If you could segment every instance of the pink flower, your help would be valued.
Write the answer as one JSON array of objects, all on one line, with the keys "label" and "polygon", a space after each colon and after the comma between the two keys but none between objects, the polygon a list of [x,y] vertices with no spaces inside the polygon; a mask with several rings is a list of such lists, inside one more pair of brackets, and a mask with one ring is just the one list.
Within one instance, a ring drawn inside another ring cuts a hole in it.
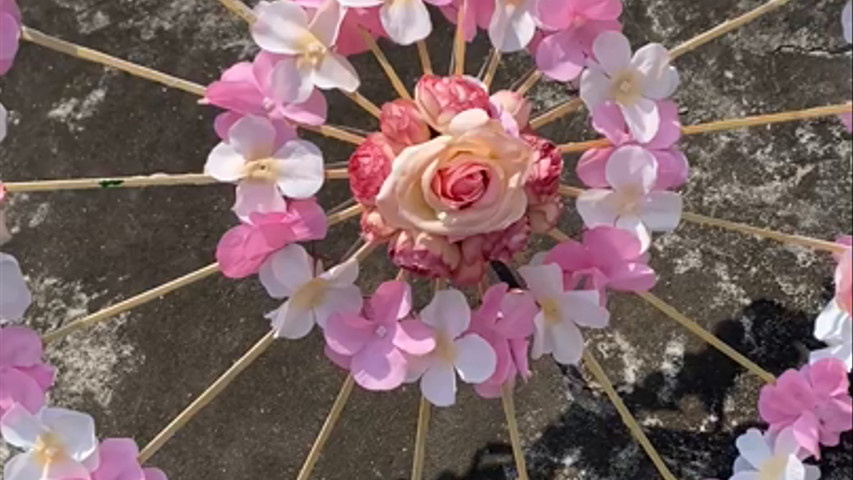
[{"label": "pink flower", "polygon": [[394,239],[389,243],[389,253],[395,265],[417,275],[432,279],[443,278],[449,278],[460,265],[462,256],[459,246],[448,242],[446,237],[436,236],[423,232],[416,233],[407,231],[400,231]]},{"label": "pink flower", "polygon": [[376,197],[379,193],[384,181],[390,174],[394,157],[394,147],[382,133],[375,133],[368,136],[353,153],[349,160],[350,187],[354,196],[359,203],[370,206],[374,205]]},{"label": "pink flower", "polygon": [[4,75],[11,68],[19,46],[21,30],[21,12],[17,5],[15,0],[0,0],[0,75]]},{"label": "pink flower", "polygon": [[[373,38],[388,37],[381,23],[378,9],[372,8],[348,8],[342,22],[335,47],[335,51],[341,55],[348,56],[364,53],[369,50],[362,36],[361,31],[363,29],[370,33]],[[326,0],[295,0],[296,3],[306,8],[312,17]]]},{"label": "pink flower", "polygon": [[416,104],[409,100],[399,99],[383,105],[380,118],[380,128],[385,137],[391,142],[399,146],[399,151],[406,147],[426,142],[432,137],[429,127],[423,120]]},{"label": "pink flower", "polygon": [[842,122],[846,128],[848,132],[853,133],[853,114],[849,113],[840,115]]},{"label": "pink flower", "polygon": [[563,203],[561,195],[557,194],[540,203],[529,205],[527,215],[532,233],[544,234],[555,228],[563,211]]},{"label": "pink flower", "polygon": [[417,41],[425,39],[432,31],[432,25],[429,12],[423,1],[439,6],[445,5],[452,0],[408,0],[403,2],[382,0],[337,0],[342,6],[351,8],[356,7],[381,7],[377,9],[382,26],[391,40],[400,45],[411,45]]},{"label": "pink flower", "polygon": [[545,258],[545,263],[556,263],[563,271],[564,286],[565,290],[594,289],[599,291],[602,305],[606,304],[606,289],[637,292],[650,290],[656,284],[656,275],[653,269],[647,265],[648,257],[642,247],[642,242],[631,233],[614,227],[597,227],[584,232],[582,243],[571,240],[561,243],[550,251]]},{"label": "pink flower", "polygon": [[0,418],[15,405],[19,404],[32,414],[38,413],[45,404],[46,393],[53,385],[56,373],[55,368],[48,365],[42,361],[43,349],[41,338],[37,333],[28,328],[20,326],[0,327]]},{"label": "pink flower", "polygon": [[[514,91],[508,90],[501,90],[492,95],[490,98],[492,105],[497,111],[497,117],[500,118],[505,127],[516,132],[520,132],[528,127],[533,105],[522,95]],[[512,119],[511,125],[507,125],[508,119]]]},{"label": "pink flower", "polygon": [[101,442],[98,451],[100,462],[98,467],[91,475],[91,480],[167,480],[165,473],[155,468],[142,468],[138,460],[139,450],[135,441],[131,439],[110,438]]},{"label": "pink flower", "polygon": [[[12,236],[6,224],[5,215],[2,207],[4,202],[7,195],[6,189],[2,182],[0,182],[0,245],[4,244],[11,240]],[[0,113],[1,115],[4,111],[1,104],[0,106]]]},{"label": "pink flower", "polygon": [[679,116],[678,107],[674,102],[667,100],[657,102],[661,123],[657,135],[648,143],[639,143],[633,137],[625,122],[622,112],[614,103],[608,102],[596,108],[593,114],[593,127],[615,146],[611,147],[591,149],[584,153],[577,166],[578,176],[588,187],[601,188],[608,186],[605,174],[607,163],[615,150],[624,145],[638,145],[649,151],[654,157],[657,163],[658,177],[654,187],[659,190],[679,188],[688,179],[689,167],[686,156],[676,145],[680,138],[682,125]]},{"label": "pink flower", "polygon": [[327,320],[324,333],[328,348],[337,354],[336,363],[340,364],[342,358],[348,358],[349,368],[358,384],[366,389],[376,391],[389,391],[398,387],[406,380],[407,368],[407,354],[417,356],[426,354],[435,349],[436,343],[434,335],[430,327],[410,317],[412,307],[411,288],[405,282],[391,281],[381,284],[372,297],[366,304],[361,314],[342,312],[333,315]]},{"label": "pink flower", "polygon": [[398,231],[392,228],[387,225],[379,212],[374,208],[366,208],[362,214],[360,224],[363,238],[368,242],[386,242]]},{"label": "pink flower", "polygon": [[528,292],[518,291],[509,291],[507,284],[501,283],[490,287],[483,296],[481,307],[474,313],[469,331],[479,335],[489,343],[495,351],[497,358],[495,373],[484,382],[476,385],[475,389],[479,395],[485,398],[500,398],[503,385],[508,383],[513,384],[518,373],[524,378],[529,377],[528,358],[529,338],[534,334],[534,317],[539,312],[534,299]]},{"label": "pink flower", "polygon": [[850,315],[853,315],[853,237],[849,236],[841,236],[837,239],[837,243],[847,246],[846,250],[842,254],[838,256],[838,265],[835,272],[836,298],[841,308]]},{"label": "pink flower", "polygon": [[558,193],[563,167],[562,155],[557,146],[553,143],[541,137],[530,134],[526,134],[521,137],[534,149],[534,159],[525,189],[527,193],[529,202],[533,204],[546,200]]},{"label": "pink flower", "polygon": [[[490,24],[495,10],[495,0],[468,0],[464,5],[467,7],[464,16],[464,34],[467,42],[472,42],[476,35],[477,29],[488,30]],[[463,4],[462,0],[454,0],[449,4],[441,8],[442,12],[448,20],[455,25],[457,21],[459,7]]]},{"label": "pink flower", "polygon": [[767,385],[762,389],[759,402],[759,411],[763,420],[770,424],[770,433],[777,433],[792,426],[796,442],[809,454],[820,458],[820,444],[831,447],[838,445],[840,433],[853,429],[853,400],[848,392],[849,384],[845,365],[837,359],[828,359],[817,362],[798,371],[789,369],[780,377],[775,385]]},{"label": "pink flower", "polygon": [[453,273],[452,280],[457,286],[469,286],[476,285],[484,276],[488,267],[488,262],[495,260],[505,262],[510,262],[515,254],[523,250],[527,245],[532,230],[526,217],[519,220],[504,230],[471,236],[458,242],[462,255],[462,260],[459,266]]},{"label": "pink flower", "polygon": [[432,75],[424,75],[419,81],[415,89],[415,99],[426,121],[434,128],[440,132],[446,132],[451,122],[458,114],[471,109],[480,109],[487,112],[491,112],[491,105],[489,95],[484,86],[470,77],[458,76],[443,77]]},{"label": "pink flower", "polygon": [[253,62],[239,62],[223,72],[220,80],[212,83],[207,87],[205,100],[211,104],[231,111],[217,118],[217,132],[222,139],[227,138],[228,127],[245,115],[265,116],[276,123],[287,121],[310,125],[320,125],[325,123],[328,107],[325,98],[321,92],[315,89],[304,103],[294,104],[283,101],[281,92],[277,92],[277,84],[273,74],[276,66],[285,56],[262,51],[256,55]]},{"label": "pink flower", "polygon": [[0,252],[0,319],[13,322],[19,322],[32,302],[32,297],[25,280],[18,261],[10,255]]},{"label": "pink flower", "polygon": [[217,246],[216,257],[223,275],[230,278],[244,278],[258,272],[261,265],[275,252],[292,243],[325,238],[328,226],[326,217],[322,209],[312,198],[308,200],[293,200],[289,202],[286,211],[265,214],[257,213],[250,215],[249,220],[225,233]]}]

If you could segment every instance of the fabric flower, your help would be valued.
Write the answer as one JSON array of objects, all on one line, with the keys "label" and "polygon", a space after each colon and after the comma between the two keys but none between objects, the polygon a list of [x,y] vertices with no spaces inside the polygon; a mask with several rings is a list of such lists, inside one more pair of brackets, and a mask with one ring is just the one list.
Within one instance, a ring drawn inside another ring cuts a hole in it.
[{"label": "fabric flower", "polygon": [[19,47],[21,31],[21,12],[15,0],[0,0],[0,75],[4,75],[11,67]]},{"label": "fabric flower", "polygon": [[32,297],[26,283],[19,265],[16,259],[10,255],[0,252],[0,319],[13,322],[19,322],[32,302]]},{"label": "fabric flower", "polygon": [[638,145],[649,151],[655,158],[657,165],[657,179],[654,186],[656,190],[674,189],[680,187],[687,181],[689,170],[687,158],[677,145],[682,130],[677,105],[672,100],[657,101],[661,122],[658,132],[649,143],[638,143],[631,134],[620,109],[614,102],[606,102],[594,109],[592,125],[595,129],[606,137],[614,146],[591,149],[583,154],[577,165],[578,176],[588,187],[605,188],[609,185],[606,178],[606,166],[613,153],[621,146],[630,145]]},{"label": "fabric flower", "polygon": [[257,19],[251,28],[252,37],[263,50],[288,56],[278,62],[273,69],[271,79],[278,93],[277,98],[286,103],[301,103],[307,101],[315,88],[326,89],[340,89],[350,93],[356,91],[361,83],[354,68],[346,58],[331,49],[336,43],[345,11],[335,0],[327,0],[317,11],[310,21],[306,11],[298,4],[285,0],[273,2],[262,1],[254,9]]},{"label": "fabric flower", "polygon": [[502,90],[497,92],[490,97],[490,101],[492,105],[498,112],[497,116],[499,117],[506,128],[507,126],[504,116],[506,115],[513,120],[513,124],[511,128],[518,132],[522,131],[528,127],[533,105],[522,95],[517,92],[510,90]]},{"label": "fabric flower", "polygon": [[488,262],[497,260],[506,263],[510,262],[515,254],[521,251],[527,246],[531,233],[531,229],[528,220],[524,217],[504,230],[467,237],[459,243],[462,254],[462,260],[459,266],[453,273],[452,279],[457,286],[469,286],[476,285],[484,276],[488,266]]},{"label": "fabric flower", "polygon": [[536,51],[536,60],[538,68],[550,78],[564,82],[575,80],[586,66],[586,60],[593,57],[593,42],[601,33],[609,31],[620,32],[622,28],[618,19],[622,12],[622,0],[538,0],[536,16],[543,29],[557,32],[544,37]]},{"label": "fabric flower", "polygon": [[842,236],[838,238],[838,243],[847,247],[842,254],[837,256],[838,264],[835,272],[836,298],[841,308],[851,315],[853,315],[853,237],[849,236]]},{"label": "fabric flower", "polygon": [[524,190],[532,158],[532,150],[524,141],[507,135],[498,122],[490,119],[484,110],[471,110],[457,116],[453,121],[448,133],[424,144],[407,148],[395,159],[390,176],[384,181],[376,202],[379,211],[389,225],[398,228],[457,238],[502,230],[519,220],[525,213],[527,198]]},{"label": "fabric flower", "polygon": [[289,139],[281,146],[276,148],[276,130],[270,121],[264,118],[248,116],[239,120],[230,130],[228,142],[221,142],[211,152],[205,165],[205,173],[220,181],[237,183],[237,198],[233,208],[236,214],[244,220],[254,213],[282,212],[286,209],[286,203],[282,195],[298,199],[311,198],[322,187],[325,177],[322,153],[314,144],[303,140]]},{"label": "fabric flower", "polygon": [[386,225],[382,217],[375,208],[367,208],[362,213],[360,224],[362,236],[367,242],[374,243],[378,242],[383,243],[387,243],[397,232],[397,230]]},{"label": "fabric flower", "polygon": [[44,405],[47,391],[52,387],[55,379],[55,368],[48,365],[42,361],[43,349],[41,337],[35,332],[25,327],[17,326],[0,327],[0,418],[15,405],[20,405],[33,414],[37,413]]},{"label": "fabric flower", "polygon": [[464,382],[475,384],[484,382],[493,375],[497,364],[497,358],[494,350],[486,340],[476,333],[465,333],[470,326],[471,312],[464,295],[456,289],[437,291],[431,302],[420,313],[421,320],[434,329],[435,347],[428,355],[410,359],[410,375],[420,379],[420,388],[424,397],[434,405],[441,407],[451,406],[455,403],[457,387],[457,374]]},{"label": "fabric flower", "polygon": [[775,385],[768,385],[762,388],[759,403],[759,411],[763,420],[770,424],[770,433],[777,433],[787,428],[792,428],[794,439],[798,445],[811,455],[820,458],[820,444],[831,447],[839,444],[841,433],[853,429],[853,399],[848,392],[849,385],[846,368],[843,363],[835,359],[826,359],[798,370],[788,370],[778,379]]},{"label": "fabric flower", "polygon": [[452,276],[454,271],[461,265],[461,251],[458,245],[450,243],[446,237],[433,235],[423,232],[412,232],[403,230],[399,232],[389,243],[389,255],[395,265],[417,275],[431,279],[448,278]]},{"label": "fabric flower", "polygon": [[537,307],[533,297],[526,291],[510,291],[506,283],[500,283],[489,288],[483,296],[480,308],[474,313],[469,331],[479,335],[491,345],[495,352],[497,360],[494,374],[485,381],[474,386],[476,391],[483,398],[496,398],[501,396],[503,386],[508,383],[512,385],[519,374],[526,379],[529,375],[527,355],[531,337],[534,331],[534,318],[537,312]]},{"label": "fabric flower", "polygon": [[784,431],[778,435],[769,433],[762,434],[758,429],[751,429],[737,439],[736,444],[739,454],[734,464],[734,474],[730,480],[819,480],[821,474],[817,467],[803,464],[796,454],[798,447],[790,431]]},{"label": "fabric flower", "polygon": [[483,30],[488,30],[490,24],[495,10],[495,0],[453,0],[452,2],[441,8],[442,12],[449,21],[455,25],[458,19],[458,11],[461,5],[465,7],[463,31],[465,40],[469,42],[473,41],[476,35],[478,27]]},{"label": "fabric flower", "polygon": [[405,381],[407,374],[407,355],[425,355],[437,348],[432,328],[410,317],[412,302],[410,286],[404,282],[392,281],[381,284],[371,298],[365,305],[362,313],[340,312],[329,317],[324,330],[327,346],[340,356],[346,357],[355,381],[366,389],[376,391],[388,391],[397,388]]},{"label": "fabric flower", "polygon": [[15,405],[0,420],[0,430],[4,439],[11,445],[26,450],[8,461],[4,468],[4,479],[9,480],[50,480],[89,479],[91,473],[99,467],[98,443],[95,433],[95,424],[93,418],[86,414],[59,408],[46,408],[34,415],[19,405]]},{"label": "fabric flower", "polygon": [[547,199],[536,204],[532,204],[528,206],[527,216],[532,233],[544,234],[554,229],[557,225],[563,210],[563,201],[561,195],[557,194],[552,196]]},{"label": "fabric flower", "polygon": [[415,100],[424,118],[433,128],[442,133],[447,131],[453,119],[462,112],[473,109],[480,109],[490,113],[492,106],[489,95],[484,85],[477,80],[467,76],[455,76],[443,77],[432,75],[424,75],[418,82],[415,88]]},{"label": "fabric flower", "polygon": [[656,101],[666,99],[674,93],[679,83],[679,77],[675,68],[669,65],[670,59],[668,51],[661,44],[650,44],[637,51],[632,58],[630,44],[627,38],[619,32],[608,31],[598,35],[593,44],[593,51],[597,62],[591,62],[581,77],[580,96],[591,112],[606,101],[614,101],[622,111],[628,126],[634,138],[641,143],[647,143],[654,138],[660,127],[660,116]]},{"label": "fabric flower", "polygon": [[628,145],[620,148],[614,152],[606,165],[606,179],[613,190],[595,189],[587,190],[580,195],[576,204],[578,210],[588,228],[600,226],[615,226],[635,233],[641,241],[645,251],[651,240],[649,231],[671,231],[679,225],[682,209],[682,200],[680,195],[674,192],[653,190],[657,177],[657,163],[653,155],[641,147]]},{"label": "fabric flower", "polygon": [[221,271],[227,278],[245,278],[258,272],[261,266],[273,253],[290,244],[314,240],[320,240],[326,237],[328,226],[327,217],[315,200],[296,200],[289,202],[284,212],[262,213],[252,213],[246,221],[226,232],[220,240],[215,253]]},{"label": "fabric flower", "polygon": [[515,52],[525,49],[531,42],[536,32],[537,25],[533,13],[538,0],[496,0],[495,11],[489,25],[489,37],[494,48],[503,52]]},{"label": "fabric flower", "polygon": [[380,117],[380,128],[386,139],[398,147],[397,151],[401,150],[406,147],[426,142],[432,137],[429,127],[423,120],[416,104],[412,101],[404,99],[399,99],[383,105]]},{"label": "fabric flower", "polygon": [[[429,36],[432,30],[432,24],[428,10],[423,0],[337,0],[341,5],[348,7],[367,8],[381,6],[379,14],[382,24],[390,39],[401,45],[410,45]],[[448,4],[451,0],[425,0],[429,3],[440,6]]]},{"label": "fabric flower", "polygon": [[547,201],[553,196],[558,194],[563,168],[563,159],[560,150],[554,143],[536,135],[526,134],[521,137],[534,149],[534,159],[531,165],[531,169],[525,189],[530,203],[534,204]]},{"label": "fabric flower", "polygon": [[[365,42],[361,32],[366,30],[373,38],[388,37],[381,23],[378,9],[370,8],[349,8],[346,9],[335,46],[335,52],[345,56],[349,56],[367,52],[370,48]],[[293,0],[299,5],[309,9],[309,15],[313,16],[326,0]]]},{"label": "fabric flower", "polygon": [[842,22],[844,39],[849,43],[853,43],[853,2],[849,1],[846,5],[842,13]]},{"label": "fabric flower", "polygon": [[356,149],[350,157],[348,167],[350,188],[356,200],[363,205],[373,206],[385,179],[390,175],[392,163],[395,156],[395,149],[385,136],[380,133],[373,133],[366,138]]},{"label": "fabric flower", "polygon": [[131,439],[124,439],[112,438],[102,441],[98,449],[100,464],[98,469],[92,472],[91,480],[168,480],[164,472],[155,468],[142,468],[138,460],[139,450],[135,441]]},{"label": "fabric flower", "polygon": [[362,307],[362,298],[359,288],[354,284],[359,274],[358,261],[351,260],[336,266],[325,272],[314,261],[302,246],[293,243],[273,254],[261,267],[259,275],[261,281],[270,296],[274,298],[289,298],[277,309],[266,316],[271,322],[277,338],[299,339],[309,334],[315,323],[323,327],[330,316],[339,312],[349,312],[358,313]]},{"label": "fabric flower", "polygon": [[597,291],[589,290],[563,291],[563,273],[558,265],[549,264],[538,266],[526,266],[519,269],[519,273],[524,279],[530,292],[535,297],[540,308],[534,320],[535,330],[531,354],[532,358],[537,359],[550,352],[557,362],[566,365],[570,364],[577,365],[582,357],[584,345],[579,326],[594,328],[605,328],[609,322],[609,312],[599,305],[599,295]]},{"label": "fabric flower", "polygon": [[815,363],[827,358],[835,358],[845,363],[848,373],[853,369],[853,270],[853,249],[850,248],[853,243],[853,239],[849,236],[840,236],[836,242],[847,247],[842,254],[837,255],[838,263],[835,273],[836,294],[816,320],[814,334],[817,339],[826,343],[828,347],[811,353],[810,362]]},{"label": "fabric flower", "polygon": [[4,140],[7,134],[8,122],[8,112],[4,106],[0,102],[0,143]]}]

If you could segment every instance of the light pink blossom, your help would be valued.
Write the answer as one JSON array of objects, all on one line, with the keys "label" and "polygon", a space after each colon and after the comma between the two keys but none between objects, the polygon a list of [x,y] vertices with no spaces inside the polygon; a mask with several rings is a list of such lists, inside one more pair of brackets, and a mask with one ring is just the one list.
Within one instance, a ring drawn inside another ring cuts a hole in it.
[{"label": "light pink blossom", "polygon": [[844,8],[842,13],[842,17],[843,35],[845,40],[849,43],[853,43],[853,1],[848,1]]},{"label": "light pink blossom", "polygon": [[826,359],[798,370],[788,370],[778,379],[775,385],[767,385],[762,389],[759,402],[759,411],[763,420],[770,424],[770,433],[777,433],[789,427],[793,428],[794,438],[802,449],[820,459],[820,445],[832,447],[838,445],[840,434],[853,428],[853,400],[848,392],[849,385],[846,368],[843,363],[835,359]]},{"label": "light pink blossom", "polygon": [[17,403],[34,415],[44,406],[47,391],[52,387],[55,377],[56,369],[42,361],[43,347],[40,335],[28,328],[20,326],[10,326],[0,328],[0,418]]},{"label": "light pink blossom", "polygon": [[0,252],[0,319],[13,322],[19,322],[32,302],[32,297],[26,283],[18,261],[10,255]]},{"label": "light pink blossom", "polygon": [[370,135],[358,146],[349,159],[349,185],[355,199],[363,205],[374,206],[376,198],[386,178],[391,174],[392,162],[395,156],[395,148],[382,133],[375,133]]},{"label": "light pink blossom", "polygon": [[467,6],[464,15],[464,35],[467,42],[473,41],[477,33],[477,29],[488,30],[490,24],[495,10],[495,0],[464,0],[453,0],[450,4],[441,8],[442,12],[449,21],[455,25],[458,19],[458,12],[461,5]]},{"label": "light pink blossom", "polygon": [[804,464],[798,456],[799,447],[790,428],[779,433],[763,432],[753,428],[749,430],[735,441],[739,455],[733,464],[733,475],[729,480],[820,480],[821,473],[818,467]]},{"label": "light pink blossom", "polygon": [[396,153],[406,147],[426,142],[432,137],[429,127],[422,117],[417,105],[413,101],[401,99],[383,104],[379,121],[382,134],[396,147]]},{"label": "light pink blossom", "polygon": [[[516,135],[528,127],[533,105],[522,95],[517,92],[510,90],[502,90],[497,92],[490,97],[491,104],[497,111],[496,116],[502,120],[506,129],[515,131]],[[509,119],[513,120],[511,124],[507,125]]]},{"label": "light pink blossom", "polygon": [[537,24],[533,13],[539,0],[495,0],[496,4],[494,13],[489,24],[488,32],[492,45],[497,49],[503,52],[516,52],[524,49],[531,43],[537,30]]},{"label": "light pink blossom", "polygon": [[138,460],[139,450],[135,440],[129,439],[110,438],[101,442],[98,451],[100,458],[100,465],[91,475],[91,480],[168,480],[164,472],[155,468],[142,468]]},{"label": "light pink blossom", "polygon": [[379,16],[382,24],[390,39],[401,45],[409,45],[426,38],[432,32],[432,24],[428,10],[424,2],[440,6],[446,5],[453,0],[337,0],[340,4],[346,7],[368,8],[379,7]]},{"label": "light pink blossom", "polygon": [[531,232],[530,224],[527,218],[524,217],[503,230],[468,237],[458,242],[462,253],[462,260],[459,266],[453,273],[452,279],[457,286],[470,286],[475,285],[484,277],[489,261],[495,261],[510,262],[515,254],[521,251],[527,246]]},{"label": "light pink blossom", "polygon": [[827,305],[815,321],[814,336],[819,340],[826,343],[828,347],[810,352],[810,362],[815,363],[828,358],[834,358],[844,362],[848,372],[853,368],[853,313],[850,308],[853,283],[851,272],[853,262],[850,236],[841,236],[837,239],[838,243],[847,247],[841,254],[835,255],[839,262],[835,274],[836,295]]},{"label": "light pink blossom", "polygon": [[424,75],[418,82],[415,88],[415,99],[426,121],[434,128],[442,133],[448,130],[451,122],[458,114],[471,109],[478,109],[488,112],[493,111],[489,95],[484,85],[475,79],[463,76],[456,76],[444,77],[433,75]]},{"label": "light pink blossom", "polygon": [[19,47],[21,31],[21,12],[15,0],[0,0],[0,75],[4,75],[11,67]]},{"label": "light pink blossom", "polygon": [[[372,8],[348,8],[341,23],[337,41],[335,45],[335,51],[345,56],[349,56],[367,52],[369,48],[362,35],[362,30],[367,31],[373,38],[388,37],[381,23],[378,9]],[[293,0],[298,4],[306,8],[312,18],[318,10],[326,0]]]}]

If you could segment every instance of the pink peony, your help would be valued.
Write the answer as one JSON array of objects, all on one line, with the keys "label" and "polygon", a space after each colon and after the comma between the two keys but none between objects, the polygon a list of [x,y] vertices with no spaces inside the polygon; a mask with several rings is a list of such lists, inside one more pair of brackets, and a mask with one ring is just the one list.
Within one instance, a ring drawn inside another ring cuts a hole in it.
[{"label": "pink peony", "polygon": [[681,125],[677,105],[672,101],[667,100],[657,102],[660,115],[660,126],[658,132],[650,142],[645,144],[635,141],[628,128],[621,110],[614,103],[609,102],[596,108],[593,113],[593,127],[612,143],[613,147],[591,149],[584,153],[577,166],[578,177],[588,186],[594,188],[606,188],[610,186],[605,177],[606,165],[612,154],[618,147],[628,145],[638,145],[649,151],[655,158],[657,165],[657,181],[654,188],[660,190],[678,188],[686,182],[688,176],[689,168],[686,157],[677,146],[681,133]]},{"label": "pink peony", "polygon": [[45,404],[46,393],[54,383],[56,370],[42,361],[43,349],[41,337],[31,329],[19,326],[0,327],[0,418],[15,405],[19,404],[32,414],[37,414]]},{"label": "pink peony", "polygon": [[4,75],[11,68],[18,50],[19,46],[21,31],[21,12],[17,5],[15,0],[0,0],[0,75]]},{"label": "pink peony", "polygon": [[426,142],[432,137],[429,127],[423,120],[416,104],[409,100],[399,99],[383,105],[380,118],[380,128],[386,138],[401,150],[406,147]]},{"label": "pink peony", "polygon": [[527,245],[531,231],[529,223],[525,217],[503,230],[477,235],[465,238],[458,243],[461,249],[462,261],[459,266],[453,273],[453,280],[456,285],[463,286],[476,285],[484,276],[488,267],[488,262],[495,260],[505,262],[510,262],[515,254],[523,250]]},{"label": "pink peony", "polygon": [[513,128],[518,131],[522,131],[528,127],[533,105],[522,95],[517,92],[509,90],[501,90],[492,95],[490,98],[492,105],[498,112],[498,117],[505,123],[504,115],[508,115],[514,122]]},{"label": "pink peony", "polygon": [[472,109],[480,109],[487,112],[492,111],[489,95],[484,86],[471,77],[459,76],[442,77],[434,75],[424,75],[419,81],[415,89],[415,99],[426,121],[434,128],[440,132],[445,132],[455,116],[464,111]]},{"label": "pink peony", "polygon": [[450,278],[453,272],[461,265],[461,252],[459,246],[448,242],[446,237],[431,235],[425,232],[415,233],[407,231],[401,231],[389,242],[389,253],[395,265],[417,275],[432,279],[443,278]]},{"label": "pink peony", "polygon": [[368,242],[386,242],[398,231],[392,228],[387,225],[379,212],[374,208],[367,208],[362,213],[360,225],[363,238]]},{"label": "pink peony", "polygon": [[563,169],[563,159],[558,147],[553,143],[541,137],[530,134],[526,134],[521,137],[535,150],[534,158],[525,189],[530,203],[535,204],[545,200],[549,200],[552,196],[558,193]]},{"label": "pink peony", "polygon": [[382,133],[375,133],[368,136],[353,153],[349,160],[350,188],[357,201],[365,205],[372,206],[385,180],[390,174],[394,157],[394,147]]},{"label": "pink peony", "polygon": [[767,385],[761,391],[759,403],[759,411],[763,420],[770,424],[770,433],[777,433],[792,426],[795,439],[801,448],[810,455],[820,458],[820,445],[831,447],[839,444],[840,433],[853,429],[853,400],[848,392],[849,384],[845,365],[837,359],[826,359],[801,368],[801,370],[788,370],[778,379],[775,385]]},{"label": "pink peony", "polygon": [[850,315],[853,315],[853,237],[849,236],[841,236],[836,240],[839,243],[848,247],[842,254],[838,256],[838,265],[835,272],[836,298],[841,308]]},{"label": "pink peony", "polygon": [[216,257],[223,275],[230,278],[244,278],[258,272],[265,260],[277,251],[292,243],[323,239],[326,235],[328,226],[326,215],[314,199],[289,201],[285,212],[266,213],[252,213],[249,222],[245,222],[225,233],[217,246]]},{"label": "pink peony", "polygon": [[507,383],[513,385],[518,374],[525,378],[529,376],[528,360],[529,338],[534,334],[534,318],[539,311],[534,299],[527,291],[510,291],[504,282],[490,287],[483,295],[481,307],[474,313],[469,331],[479,335],[489,343],[497,354],[497,365],[494,374],[486,381],[475,386],[476,393],[485,398],[496,398],[501,396],[502,387]]},{"label": "pink peony", "polygon": [[131,439],[113,439],[103,440],[98,448],[99,466],[91,475],[91,480],[167,480],[165,473],[155,468],[142,468],[138,460],[139,450],[135,441]]},{"label": "pink peony", "polygon": [[334,352],[333,361],[338,364],[348,364],[355,381],[365,389],[376,391],[390,391],[402,385],[407,375],[407,355],[419,356],[427,354],[435,349],[436,341],[431,328],[410,316],[412,307],[411,288],[405,282],[389,281],[380,285],[372,297],[366,304],[361,314],[343,312],[334,314],[327,319],[324,331],[328,351]]},{"label": "pink peony", "polygon": [[536,204],[529,205],[527,215],[532,233],[544,234],[555,228],[563,211],[563,204],[561,195],[555,194],[546,200]]}]

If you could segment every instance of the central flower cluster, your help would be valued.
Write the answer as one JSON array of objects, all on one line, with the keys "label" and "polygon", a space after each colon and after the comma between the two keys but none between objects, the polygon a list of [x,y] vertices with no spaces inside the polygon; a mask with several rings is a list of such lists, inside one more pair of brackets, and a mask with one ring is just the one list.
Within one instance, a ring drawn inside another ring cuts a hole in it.
[{"label": "central flower cluster", "polygon": [[494,260],[506,261],[525,247],[531,232],[544,232],[554,228],[561,206],[558,190],[563,160],[555,145],[526,131],[531,107],[522,96],[510,91],[498,92],[490,97],[485,85],[473,78],[464,76],[442,77],[427,75],[418,82],[414,101],[398,100],[384,105],[380,119],[381,131],[370,135],[351,157],[349,166],[351,187],[355,197],[365,208],[362,223],[363,234],[369,241],[388,240],[391,258],[399,267],[428,278],[448,278],[461,285],[475,284],[483,277],[488,262]]}]

